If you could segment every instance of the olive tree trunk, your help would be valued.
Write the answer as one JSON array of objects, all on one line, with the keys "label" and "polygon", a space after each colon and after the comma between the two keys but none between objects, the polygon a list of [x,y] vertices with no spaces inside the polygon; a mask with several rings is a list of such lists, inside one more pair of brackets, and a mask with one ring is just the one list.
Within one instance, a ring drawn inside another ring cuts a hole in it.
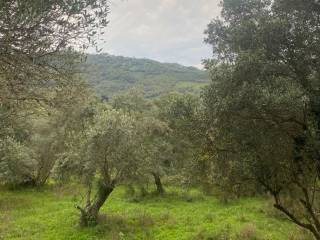
[{"label": "olive tree trunk", "polygon": [[164,194],[165,192],[165,191],[162,184],[161,179],[159,174],[155,172],[152,172],[152,176],[153,175],[156,187],[156,192],[160,195]]},{"label": "olive tree trunk", "polygon": [[97,224],[98,222],[99,211],[100,209],[103,205],[114,189],[114,186],[108,186],[101,184],[100,184],[95,198],[93,202],[92,203],[90,199],[91,191],[91,187],[89,187],[87,194],[87,201],[85,209],[78,206],[76,207],[81,211],[80,221],[80,226],[84,227],[93,226]]}]

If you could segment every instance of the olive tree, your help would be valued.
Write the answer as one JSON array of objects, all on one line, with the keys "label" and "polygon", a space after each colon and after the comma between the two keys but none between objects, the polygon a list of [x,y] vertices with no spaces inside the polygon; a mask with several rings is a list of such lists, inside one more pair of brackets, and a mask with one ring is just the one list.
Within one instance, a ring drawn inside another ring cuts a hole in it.
[{"label": "olive tree", "polygon": [[[104,105],[100,105],[91,116],[87,115],[85,118],[83,129],[76,137],[82,137],[73,150],[74,151],[70,158],[77,162],[73,165],[77,167],[77,172],[81,177],[87,188],[85,207],[77,206],[81,213],[80,223],[83,227],[97,224],[99,211],[116,186],[125,183],[135,176],[137,165],[136,153],[139,149],[136,140],[139,136],[137,130],[135,120],[127,114],[121,111],[116,110]],[[96,181],[98,187],[93,188]],[[96,193],[94,197],[92,196],[95,189]]]},{"label": "olive tree", "polygon": [[[136,179],[138,183],[146,183],[150,174],[153,178],[156,189],[156,193],[161,195],[165,193],[165,189],[160,178],[165,175],[166,175],[172,164],[171,160],[172,156],[172,146],[168,140],[171,133],[171,130],[166,122],[159,119],[156,107],[152,101],[145,98],[143,92],[139,89],[133,88],[126,93],[116,96],[112,100],[112,106],[117,109],[121,109],[134,118],[137,122],[137,128],[140,133],[139,136],[136,140],[141,146],[139,153],[139,165],[137,177]],[[142,191],[145,191],[142,185]]]},{"label": "olive tree", "polygon": [[78,53],[92,45],[96,45],[96,37],[103,29],[107,24],[108,5],[105,0],[95,0],[89,1],[85,0],[75,1],[53,0],[9,0],[0,2],[0,84],[1,88],[0,103],[14,101],[51,101],[43,93],[52,89],[63,87],[63,83],[69,80],[70,74],[75,73],[74,64],[76,59],[78,59]]},{"label": "olive tree", "polygon": [[[43,151],[40,155],[41,144],[36,147],[36,138],[40,139],[39,134],[33,135],[31,123],[35,117],[40,121],[48,115],[52,116],[61,111],[62,106],[75,104],[72,98],[76,97],[71,89],[83,84],[79,79],[77,65],[82,59],[84,50],[91,46],[96,46],[96,38],[107,25],[108,6],[106,0],[85,0],[75,1],[53,0],[8,0],[0,2],[0,120],[1,124],[0,131],[0,138],[4,143],[9,139],[29,151],[29,158],[17,158],[24,162],[22,165],[31,166],[28,159],[32,159],[32,170],[28,175],[34,176],[39,175],[35,169],[47,169],[43,176],[47,176],[51,169],[55,158],[51,153],[48,159]],[[3,150],[0,161],[4,165],[9,167],[8,159],[10,159]],[[4,177],[9,172],[1,169]],[[50,142],[49,138],[54,135],[54,133],[45,140]],[[47,167],[38,167],[44,163]],[[38,143],[44,143],[42,138]],[[56,134],[56,141],[60,137]],[[48,177],[40,177],[44,180]],[[35,152],[33,147],[38,148]],[[48,144],[47,147],[53,144]]]},{"label": "olive tree", "polygon": [[[0,135],[1,141],[8,147],[3,149],[0,155],[0,163],[2,167],[0,170],[0,174],[2,174],[1,183],[13,185],[21,185],[33,187],[40,187],[44,185],[52,174],[57,161],[66,149],[65,143],[67,138],[66,131],[70,123],[69,119],[74,117],[76,110],[86,104],[86,99],[91,97],[87,87],[80,82],[76,85],[72,84],[65,85],[63,89],[59,90],[59,95],[54,99],[55,103],[54,106],[31,104],[25,102],[18,107],[10,107],[10,105],[2,105],[0,117],[1,124]],[[14,148],[18,151],[14,160],[13,154]],[[25,157],[18,157],[23,150]],[[19,171],[20,167],[26,171]],[[6,153],[5,149],[9,150]]]},{"label": "olive tree", "polygon": [[[195,169],[196,163],[202,155],[200,146],[202,145],[203,139],[201,128],[202,124],[202,105],[199,97],[189,94],[170,93],[161,97],[154,102],[157,107],[156,113],[158,119],[166,123],[171,131],[167,138],[167,140],[171,147],[171,151],[167,160],[171,166],[171,174],[178,176],[181,182],[187,184],[187,185],[199,183]],[[201,178],[203,178],[203,173],[201,173]]]},{"label": "olive tree", "polygon": [[31,152],[27,147],[19,142],[15,139],[11,137],[8,137],[0,139],[0,159],[1,157],[0,166],[0,182],[11,185],[19,185],[24,184],[30,180],[30,176],[32,176],[35,164],[36,164]]},{"label": "olive tree", "polygon": [[169,171],[171,167],[172,146],[168,140],[171,133],[171,130],[166,123],[152,116],[147,116],[138,121],[138,126],[140,134],[140,138],[139,140],[141,148],[139,155],[140,159],[139,164],[139,172],[146,180],[146,176],[151,174],[153,178],[156,189],[156,193],[160,195],[165,194],[165,189],[161,180],[161,176],[167,176]]},{"label": "olive tree", "polygon": [[274,197],[274,206],[284,214],[294,223],[311,232],[316,239],[320,239],[319,198],[319,166],[320,161],[319,146],[319,126],[320,121],[319,106],[320,100],[319,83],[320,57],[318,49],[320,32],[319,21],[320,6],[318,1],[282,0],[271,1],[263,0],[242,1],[226,0],[222,2],[222,19],[213,20],[208,26],[206,42],[213,47],[214,58],[205,62],[211,74],[212,83],[204,92],[204,98],[207,128],[207,151],[214,163],[216,181],[225,189],[233,191],[244,191],[250,187],[254,192],[265,190]]}]

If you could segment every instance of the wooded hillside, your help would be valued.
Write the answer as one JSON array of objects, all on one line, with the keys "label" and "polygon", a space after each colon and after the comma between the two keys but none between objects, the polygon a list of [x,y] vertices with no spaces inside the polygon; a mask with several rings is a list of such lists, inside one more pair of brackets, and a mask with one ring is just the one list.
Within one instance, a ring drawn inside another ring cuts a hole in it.
[{"label": "wooded hillside", "polygon": [[94,87],[100,96],[111,97],[119,93],[119,92],[127,90],[135,86],[143,88],[147,97],[156,97],[164,93],[175,91],[182,93],[194,93],[198,94],[203,86],[204,86],[209,82],[209,78],[207,72],[198,69],[194,67],[188,67],[173,63],[161,63],[153,60],[132,58],[105,54],[99,55],[89,55],[83,70],[85,79]]}]

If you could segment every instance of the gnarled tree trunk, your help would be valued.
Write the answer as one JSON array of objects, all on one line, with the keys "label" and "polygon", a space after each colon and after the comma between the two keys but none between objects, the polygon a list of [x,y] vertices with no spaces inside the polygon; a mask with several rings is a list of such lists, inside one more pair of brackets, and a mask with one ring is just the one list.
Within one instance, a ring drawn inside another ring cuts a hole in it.
[{"label": "gnarled tree trunk", "polygon": [[155,172],[152,172],[152,174],[154,178],[155,183],[157,191],[156,192],[161,195],[165,193],[165,191],[162,184],[161,179],[159,174]]},{"label": "gnarled tree trunk", "polygon": [[90,201],[91,190],[90,186],[87,193],[87,201],[86,206],[85,208],[77,207],[80,211],[81,212],[80,221],[80,226],[84,227],[93,226],[97,224],[98,222],[99,211],[107,199],[114,189],[114,186],[107,186],[103,184],[100,184],[95,198],[93,202]]}]

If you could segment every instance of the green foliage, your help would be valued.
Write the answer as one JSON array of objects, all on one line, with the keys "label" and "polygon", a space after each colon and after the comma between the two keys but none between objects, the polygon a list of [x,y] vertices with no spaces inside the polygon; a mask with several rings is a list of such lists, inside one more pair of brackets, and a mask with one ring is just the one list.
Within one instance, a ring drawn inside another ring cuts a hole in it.
[{"label": "green foliage", "polygon": [[94,170],[95,168],[101,176],[108,184],[112,184],[112,182],[117,182],[117,185],[135,172],[137,160],[135,157],[136,144],[135,140],[137,136],[137,130],[135,127],[135,120],[131,116],[119,111],[109,108],[102,108],[95,117],[92,129],[89,129],[89,155],[88,160],[90,160]]},{"label": "green foliage", "polygon": [[30,149],[11,137],[9,137],[0,140],[0,180],[2,183],[11,184],[9,185],[23,184],[31,180],[32,175],[36,164]]},{"label": "green foliage", "polygon": [[168,139],[171,132],[167,122],[158,118],[156,107],[152,101],[144,98],[143,92],[137,89],[133,89],[124,94],[114,97],[111,104],[116,108],[121,109],[136,119],[137,123],[136,127],[139,132],[139,134],[135,140],[138,144],[137,153],[136,151],[139,166],[137,170],[135,182],[145,185],[151,175],[154,177],[155,183],[158,187],[158,193],[162,194],[164,190],[162,186],[160,177],[167,173],[172,166],[171,160],[172,150],[172,146]]},{"label": "green foliage", "polygon": [[107,24],[106,18],[108,13],[108,6],[105,0],[81,1],[7,0],[9,1],[0,1],[0,20],[2,27],[0,31],[0,124],[0,139],[2,151],[0,158],[2,165],[0,171],[2,176],[6,176],[7,180],[2,178],[1,182],[13,182],[18,183],[29,181],[36,185],[45,183],[51,173],[53,166],[61,151],[64,139],[63,132],[63,121],[65,117],[63,113],[67,113],[72,107],[76,107],[78,102],[90,96],[83,83],[76,74],[76,67],[81,59],[81,50],[96,45],[95,38],[98,30],[102,30]]},{"label": "green foliage", "polygon": [[[201,112],[202,104],[199,98],[193,95],[189,94],[169,93],[171,94],[164,95],[154,101],[157,108],[157,114],[159,119],[167,123],[171,131],[168,140],[172,147],[172,151],[168,157],[173,167],[171,172],[181,177],[182,181],[178,182],[178,184],[194,184],[199,183],[195,169],[195,163],[197,162],[197,158],[201,157],[201,148],[204,139],[202,135],[201,127],[202,123],[202,114]],[[197,172],[202,176],[204,172]]]},{"label": "green foliage", "polygon": [[214,165],[213,170],[216,183],[226,192],[234,192],[239,195],[250,193],[260,193],[262,188],[273,195],[276,208],[281,211],[296,224],[309,230],[316,239],[320,239],[320,218],[315,214],[320,207],[318,203],[319,196],[319,161],[320,157],[318,149],[320,137],[320,123],[318,103],[320,98],[318,85],[320,56],[316,46],[319,42],[319,32],[310,29],[318,29],[320,6],[317,1],[288,1],[284,0],[274,1],[262,0],[244,1],[224,0],[223,4],[222,19],[213,20],[208,26],[206,42],[212,45],[215,56],[214,60],[207,61],[207,66],[210,71],[212,83],[204,92],[205,120],[207,124],[208,154]]},{"label": "green foliage", "polygon": [[25,102],[32,103],[41,101],[43,103],[52,102],[51,95],[60,90],[73,76],[76,66],[81,58],[81,54],[80,50],[86,49],[90,46],[96,46],[95,36],[107,25],[108,6],[106,0],[93,0],[67,1],[59,0],[55,1],[33,0],[9,0],[0,2],[0,20],[2,27],[0,31],[0,39],[1,43],[0,50],[0,71],[1,75],[0,82],[1,94],[0,103]]},{"label": "green foliage", "polygon": [[[107,1],[103,0],[93,0],[89,1],[81,0],[75,2],[59,0],[55,1],[33,0],[9,0],[0,2],[0,14],[3,27],[1,30],[1,38],[5,40],[1,46],[1,53],[5,54],[10,52],[16,54],[26,55],[32,57],[41,57],[50,53],[57,53],[60,51],[66,50],[71,47],[86,48],[90,43],[94,43],[94,36],[97,35],[99,30],[106,26],[108,22],[106,18],[108,13],[108,8]],[[74,40],[83,40],[78,42]],[[6,46],[11,48],[6,49]]]}]

